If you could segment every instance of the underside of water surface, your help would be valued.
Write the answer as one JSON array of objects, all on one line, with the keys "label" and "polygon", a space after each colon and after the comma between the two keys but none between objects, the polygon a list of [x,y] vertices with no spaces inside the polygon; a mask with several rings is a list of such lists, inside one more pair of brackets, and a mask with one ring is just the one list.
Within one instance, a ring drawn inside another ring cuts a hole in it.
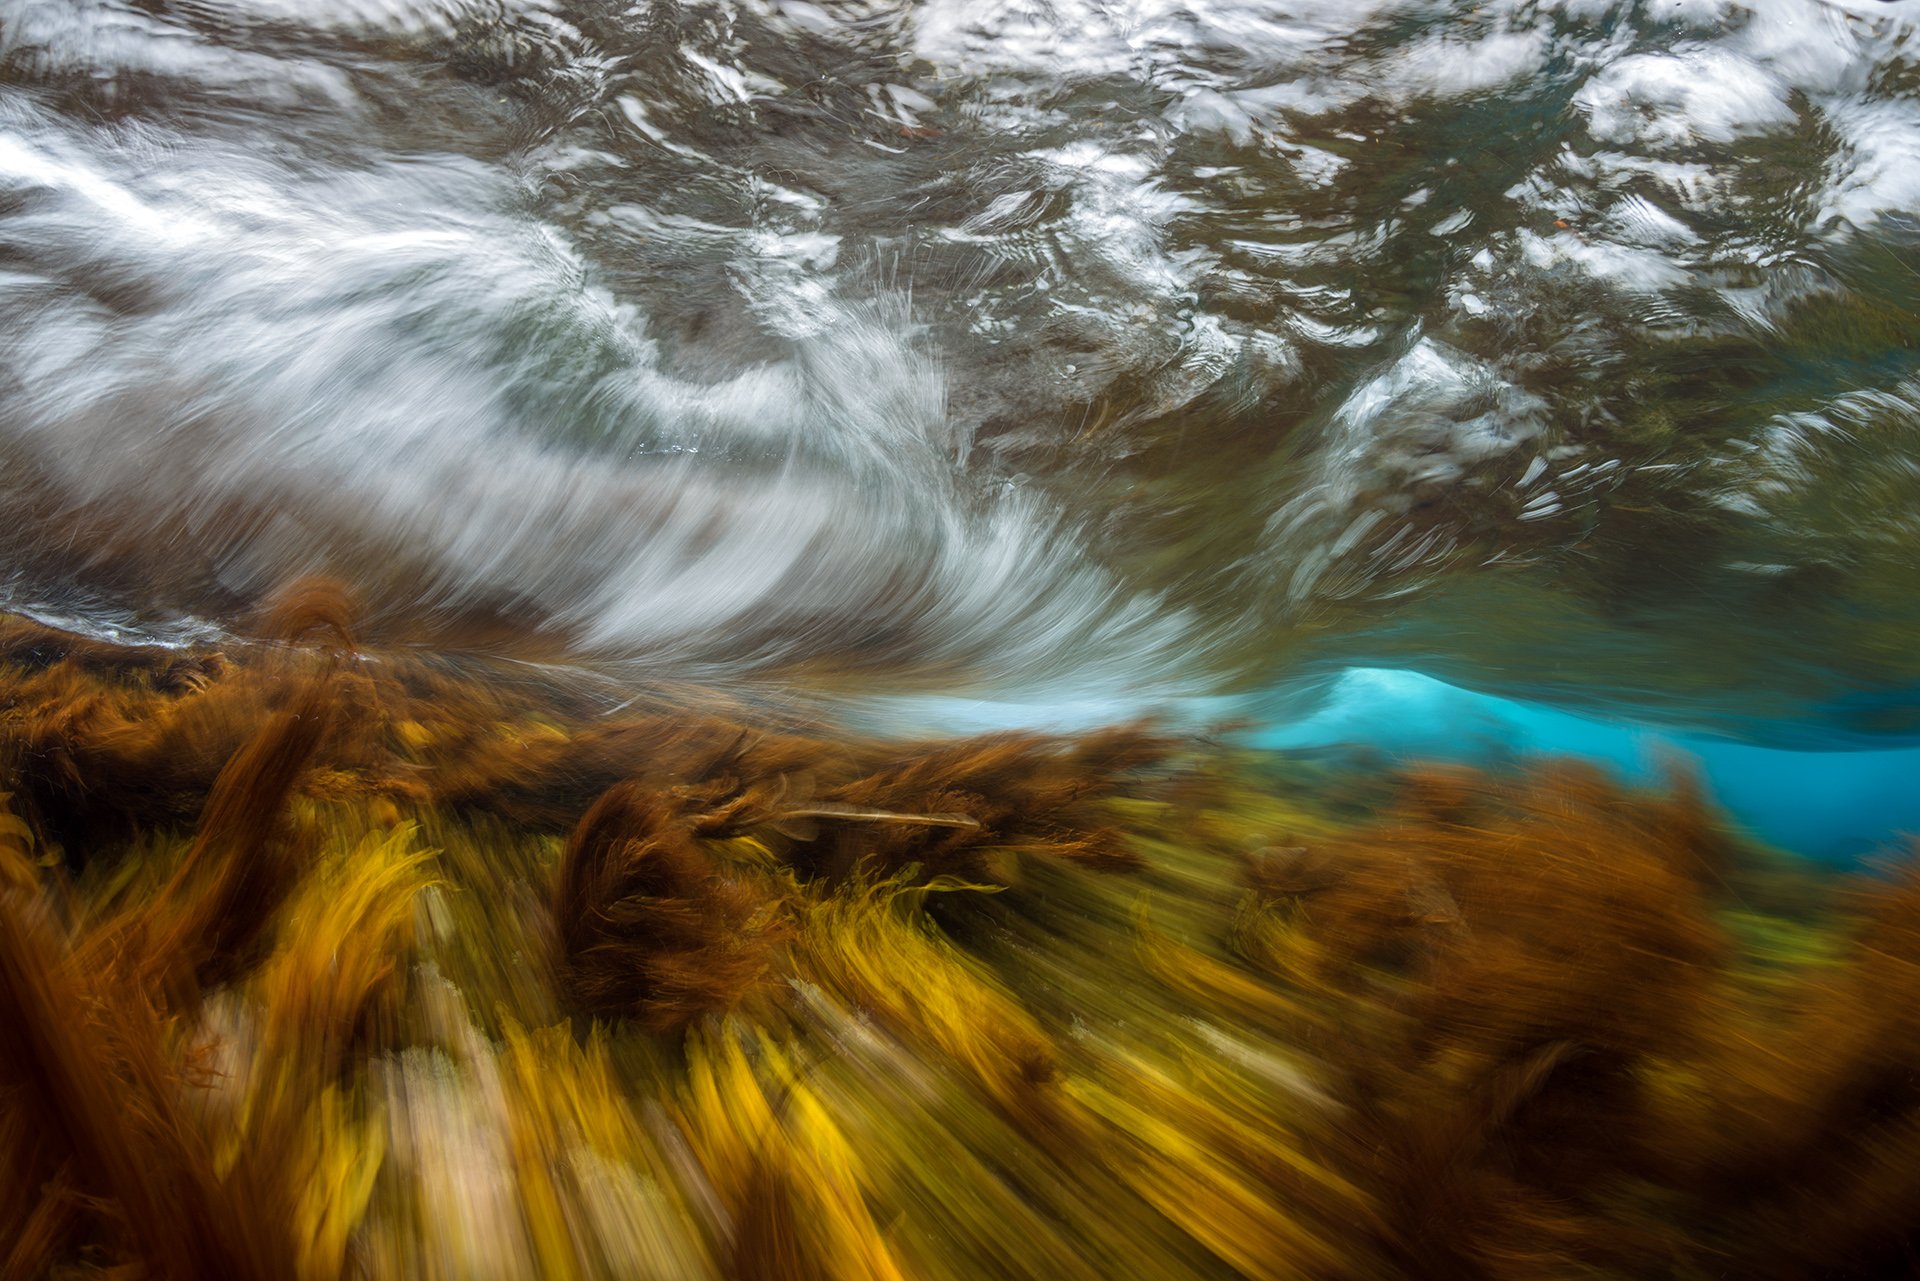
[{"label": "underside of water surface", "polygon": [[298,573],[328,572],[364,594],[375,632],[728,672],[778,670],[1029,694],[1056,685],[1171,693],[1223,680],[1254,687],[1348,664],[1417,668],[1465,685],[1746,727],[1787,720],[1845,735],[1915,731],[1915,453],[1920,452],[1919,69],[1910,4],[1551,3],[712,5],[406,0],[10,3],[0,35],[6,546],[13,601],[86,619],[224,625]]},{"label": "underside of water surface", "polygon": [[0,1277],[1317,1278],[1908,1277],[1920,1252],[1920,767],[1920,0],[731,0],[0,0],[0,1047]]}]

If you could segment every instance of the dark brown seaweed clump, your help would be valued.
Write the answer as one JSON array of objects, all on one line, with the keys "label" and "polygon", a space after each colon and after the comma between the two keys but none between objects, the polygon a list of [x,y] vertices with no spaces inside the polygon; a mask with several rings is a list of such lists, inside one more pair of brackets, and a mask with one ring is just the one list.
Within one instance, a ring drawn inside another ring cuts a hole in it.
[{"label": "dark brown seaweed clump", "polygon": [[633,1017],[662,1030],[680,1027],[699,1014],[731,1008],[768,975],[773,952],[785,935],[776,894],[723,871],[698,840],[702,818],[689,796],[655,792],[632,782],[615,785],[582,818],[562,856],[555,908],[561,986],[573,1007],[604,1017]]},{"label": "dark brown seaweed clump", "polygon": [[1405,1267],[1429,1276],[1516,1277],[1556,1274],[1599,1263],[1638,1269],[1650,1248],[1616,1213],[1633,1181],[1659,1177],[1663,1134],[1646,1078],[1668,1060],[1696,1061],[1695,1034],[1713,1018],[1713,974],[1726,946],[1711,914],[1709,872],[1718,856],[1692,797],[1632,798],[1590,768],[1565,763],[1505,784],[1463,771],[1430,772],[1410,778],[1398,813],[1321,848],[1268,855],[1252,864],[1251,881],[1284,924],[1262,933],[1262,965],[1368,1009],[1370,1017],[1343,1024],[1323,1045],[1357,1111],[1356,1138],[1374,1153],[1369,1163]]}]

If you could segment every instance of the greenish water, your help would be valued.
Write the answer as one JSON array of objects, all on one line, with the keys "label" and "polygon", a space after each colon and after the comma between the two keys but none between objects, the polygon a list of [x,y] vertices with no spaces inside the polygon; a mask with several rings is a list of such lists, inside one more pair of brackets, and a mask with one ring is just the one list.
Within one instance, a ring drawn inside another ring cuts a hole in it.
[{"label": "greenish water", "polygon": [[601,3],[596,0],[8,0],[0,9],[0,543],[7,604],[89,626],[218,634],[289,577],[319,571],[352,585],[377,636],[850,697],[990,700],[1031,721],[1071,703],[1127,712],[1210,699],[1291,720],[1342,670],[1381,667],[1577,712],[1794,749],[1888,749],[1920,730],[1920,56],[1915,1],[1199,3]]}]

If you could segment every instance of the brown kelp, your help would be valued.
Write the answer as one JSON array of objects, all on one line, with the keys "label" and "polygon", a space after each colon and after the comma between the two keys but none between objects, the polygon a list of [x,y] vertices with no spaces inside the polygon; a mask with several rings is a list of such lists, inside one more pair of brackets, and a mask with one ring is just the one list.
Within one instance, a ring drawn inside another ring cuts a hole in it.
[{"label": "brown kelp", "polygon": [[1920,876],[1904,861],[1837,887],[1728,835],[1685,777],[1648,793],[1576,764],[1359,777],[1337,761],[1267,756],[1144,729],[887,744],[713,690],[610,687],[570,674],[354,647],[351,604],[311,583],[262,615],[264,639],[210,649],[112,646],[13,618],[0,635],[0,1203],[4,1276],[573,1277],[1763,1277],[1905,1275],[1920,1217]]}]

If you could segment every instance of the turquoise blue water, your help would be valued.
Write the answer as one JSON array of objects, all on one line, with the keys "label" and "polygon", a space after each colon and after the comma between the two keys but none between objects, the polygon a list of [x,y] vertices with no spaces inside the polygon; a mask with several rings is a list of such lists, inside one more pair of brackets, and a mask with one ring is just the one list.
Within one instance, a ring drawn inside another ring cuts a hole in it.
[{"label": "turquoise blue water", "polygon": [[1339,677],[1319,711],[1256,734],[1258,745],[1276,750],[1357,745],[1403,760],[1434,759],[1483,763],[1569,754],[1597,761],[1630,779],[1656,785],[1673,764],[1693,767],[1734,823],[1761,841],[1823,861],[1849,864],[1920,830],[1920,747],[1809,751],[1765,747],[1625,720],[1602,719],[1458,688],[1416,672],[1356,667]]}]

